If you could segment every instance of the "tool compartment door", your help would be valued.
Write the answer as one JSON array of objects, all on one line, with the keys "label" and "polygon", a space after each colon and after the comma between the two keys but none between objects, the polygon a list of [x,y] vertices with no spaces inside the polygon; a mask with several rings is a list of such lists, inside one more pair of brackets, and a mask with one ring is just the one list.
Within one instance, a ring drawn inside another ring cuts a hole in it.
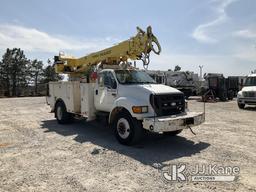
[{"label": "tool compartment door", "polygon": [[81,115],[87,118],[87,121],[94,120],[96,116],[95,115],[96,110],[94,104],[94,89],[95,83],[80,83],[81,97]]},{"label": "tool compartment door", "polygon": [[54,109],[55,104],[58,99],[59,99],[63,100],[67,110],[67,112],[74,113],[80,113],[81,109],[81,101],[80,86],[80,82],[78,81],[73,81],[71,82],[50,82],[49,85],[50,96],[49,96],[48,100],[52,109]]}]

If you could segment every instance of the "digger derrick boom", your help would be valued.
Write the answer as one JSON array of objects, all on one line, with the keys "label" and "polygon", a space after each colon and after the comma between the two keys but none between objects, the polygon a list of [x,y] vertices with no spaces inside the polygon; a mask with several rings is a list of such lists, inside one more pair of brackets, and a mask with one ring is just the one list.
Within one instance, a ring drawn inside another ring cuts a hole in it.
[{"label": "digger derrick boom", "polygon": [[[54,64],[56,72],[59,73],[68,74],[72,76],[79,76],[89,69],[90,67],[101,63],[109,65],[118,65],[122,62],[126,62],[128,59],[135,60],[142,60],[144,67],[149,65],[149,55],[151,51],[159,55],[161,51],[161,47],[156,37],[153,34],[150,25],[145,32],[138,27],[137,28],[137,34],[133,37],[129,39],[118,44],[100,51],[89,54],[80,58],[77,58],[63,55],[55,56],[54,60],[55,60]],[[155,49],[153,44],[157,45],[157,50]]]}]

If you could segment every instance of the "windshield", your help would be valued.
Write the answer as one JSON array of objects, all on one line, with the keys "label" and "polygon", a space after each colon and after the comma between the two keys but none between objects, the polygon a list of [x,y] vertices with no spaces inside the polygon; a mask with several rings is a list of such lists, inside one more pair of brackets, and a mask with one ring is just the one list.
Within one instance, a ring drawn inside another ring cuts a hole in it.
[{"label": "windshield", "polygon": [[116,75],[117,79],[120,84],[153,84],[157,83],[146,73],[142,71],[130,70],[115,70]]},{"label": "windshield", "polygon": [[256,86],[256,77],[247,77],[246,81],[244,85],[245,86]]}]

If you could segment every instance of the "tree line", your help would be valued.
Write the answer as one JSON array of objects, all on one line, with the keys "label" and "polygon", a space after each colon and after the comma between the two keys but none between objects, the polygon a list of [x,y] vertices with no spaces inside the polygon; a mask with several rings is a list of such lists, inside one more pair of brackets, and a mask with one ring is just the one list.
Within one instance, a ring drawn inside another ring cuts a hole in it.
[{"label": "tree line", "polygon": [[46,92],[46,85],[49,81],[53,81],[60,80],[63,78],[61,75],[55,73],[54,67],[48,61],[48,65],[44,65],[42,61],[36,59],[32,60],[29,59],[25,56],[24,51],[19,48],[15,48],[11,49],[8,48],[2,57],[2,59],[0,62],[0,95],[9,97],[12,96],[19,96],[40,95],[44,95]]}]

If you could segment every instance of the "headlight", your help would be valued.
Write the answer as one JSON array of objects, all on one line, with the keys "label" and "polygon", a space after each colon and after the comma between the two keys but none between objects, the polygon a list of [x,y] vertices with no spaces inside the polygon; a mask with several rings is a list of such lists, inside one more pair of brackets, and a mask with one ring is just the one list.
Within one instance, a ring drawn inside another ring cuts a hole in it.
[{"label": "headlight", "polygon": [[237,94],[237,97],[242,97],[243,96],[243,92],[241,91],[240,90]]},{"label": "headlight", "polygon": [[148,106],[133,106],[132,109],[133,113],[147,113],[148,111]]},{"label": "headlight", "polygon": [[236,94],[238,95],[236,96],[243,97],[244,93],[245,92],[240,91]]}]

